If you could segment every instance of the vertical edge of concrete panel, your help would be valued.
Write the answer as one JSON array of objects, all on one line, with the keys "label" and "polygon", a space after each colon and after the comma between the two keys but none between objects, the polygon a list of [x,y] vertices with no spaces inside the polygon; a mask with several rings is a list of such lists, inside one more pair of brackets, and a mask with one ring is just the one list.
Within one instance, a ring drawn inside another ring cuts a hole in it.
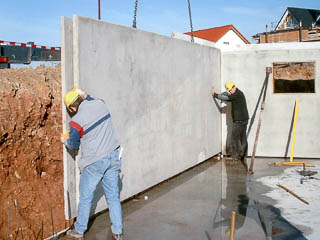
[{"label": "vertical edge of concrete panel", "polygon": [[[83,87],[80,84],[80,61],[79,56],[80,52],[79,31],[79,16],[77,15],[73,15],[72,21],[73,25],[72,27],[73,31],[73,43],[72,47],[73,65],[73,86],[77,86],[81,88]],[[77,208],[80,196],[79,188],[80,180],[80,170],[77,163],[81,155],[81,148],[80,146],[79,154],[75,156],[76,161],[75,162],[75,173],[73,176],[73,181],[75,181],[76,188],[75,191],[76,191],[75,198],[72,199],[75,206]]]},{"label": "vertical edge of concrete panel", "polygon": [[[212,99],[211,92],[212,84],[220,88],[220,73],[221,69],[220,50],[152,33],[82,17],[78,16],[75,20],[77,25],[74,43],[79,48],[75,60],[74,67],[78,66],[79,76],[74,78],[79,79],[79,86],[89,93],[104,100],[109,107],[114,125],[121,145],[124,149],[122,157],[122,184],[121,199],[123,200],[159,183],[213,156],[221,151],[221,121],[219,109],[215,105]],[[100,200],[104,199],[103,194],[98,193]],[[97,205],[95,212],[100,211]]]},{"label": "vertical edge of concrete panel", "polygon": [[80,63],[79,54],[80,50],[79,37],[79,16],[77,15],[73,15],[73,68],[74,86],[82,87],[80,85]]},{"label": "vertical edge of concrete panel", "polygon": [[[68,91],[73,87],[73,57],[72,52],[73,46],[72,38],[73,34],[72,25],[72,19],[64,17],[61,17],[61,41],[62,45],[61,54],[61,68],[62,72],[61,76],[62,92],[62,96]],[[70,155],[65,147],[63,147],[64,179],[64,195],[65,217],[68,220],[74,218],[76,215],[76,191],[77,187],[74,178],[76,170],[75,159]],[[70,118],[65,107],[64,108],[63,96],[62,99],[62,110],[63,132],[68,131],[68,123]]]},{"label": "vertical edge of concrete panel", "polygon": [[[223,130],[224,124],[224,117],[225,115],[222,110],[222,102],[217,99],[218,102],[221,110],[220,121],[220,147],[221,147],[220,151],[223,156],[225,153],[225,145],[223,141],[222,141],[224,134],[224,128]],[[219,61],[220,63],[220,73],[219,71],[220,82],[219,91],[222,92],[222,88],[224,87],[223,76],[223,70],[222,72],[223,66],[223,55],[220,49]]]}]

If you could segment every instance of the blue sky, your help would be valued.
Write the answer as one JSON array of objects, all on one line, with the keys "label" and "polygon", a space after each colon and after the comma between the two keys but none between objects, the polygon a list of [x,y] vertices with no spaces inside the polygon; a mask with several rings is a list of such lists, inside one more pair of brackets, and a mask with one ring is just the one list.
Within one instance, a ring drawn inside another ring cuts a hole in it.
[{"label": "blue sky", "polygon": [[[1,22],[0,26],[0,40],[22,42],[32,41],[39,45],[56,46],[61,46],[60,33],[60,16],[72,17],[73,14],[84,16],[97,19],[98,15],[98,0],[9,0],[1,2],[0,7],[1,12],[0,17]],[[260,0],[227,0],[223,1],[213,0],[191,0],[193,26],[194,30],[204,29],[224,25],[233,24],[250,42],[254,42],[250,36],[260,32],[264,32],[266,23],[270,26],[271,22],[277,22],[281,17],[287,7],[296,7],[303,8],[320,9],[320,0],[268,0],[264,1]],[[152,32],[170,36],[172,32],[186,32],[190,31],[187,0],[139,0],[139,5],[137,17],[137,28]],[[127,26],[132,26],[135,0],[121,0],[115,1],[107,0],[101,0],[101,20]]]}]

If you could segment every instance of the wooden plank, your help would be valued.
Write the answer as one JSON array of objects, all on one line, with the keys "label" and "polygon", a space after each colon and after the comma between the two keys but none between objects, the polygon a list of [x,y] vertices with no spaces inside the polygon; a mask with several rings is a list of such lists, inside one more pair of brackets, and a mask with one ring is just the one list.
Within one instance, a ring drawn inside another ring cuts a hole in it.
[{"label": "wooden plank", "polygon": [[280,187],[291,194],[292,195],[297,198],[303,202],[307,204],[310,204],[308,202],[293,192],[287,188],[280,184],[277,184],[278,187]]}]

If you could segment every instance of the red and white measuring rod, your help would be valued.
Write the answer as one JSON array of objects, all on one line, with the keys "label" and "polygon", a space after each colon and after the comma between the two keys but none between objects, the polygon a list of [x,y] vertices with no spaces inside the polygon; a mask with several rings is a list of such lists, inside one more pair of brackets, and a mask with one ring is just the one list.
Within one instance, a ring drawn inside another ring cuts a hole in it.
[{"label": "red and white measuring rod", "polygon": [[61,47],[49,47],[40,45],[30,44],[14,42],[0,40],[0,45],[4,45],[19,46],[25,47],[38,48],[44,49],[53,50],[61,51]]}]

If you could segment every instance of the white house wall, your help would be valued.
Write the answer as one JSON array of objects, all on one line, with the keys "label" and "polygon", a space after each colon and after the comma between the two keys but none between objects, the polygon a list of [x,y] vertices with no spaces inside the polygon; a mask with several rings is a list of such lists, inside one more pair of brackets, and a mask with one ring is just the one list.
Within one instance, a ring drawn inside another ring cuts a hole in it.
[{"label": "white house wall", "polygon": [[220,38],[216,43],[216,47],[221,48],[227,48],[231,46],[229,45],[246,45],[246,43],[232,30],[230,30]]}]

